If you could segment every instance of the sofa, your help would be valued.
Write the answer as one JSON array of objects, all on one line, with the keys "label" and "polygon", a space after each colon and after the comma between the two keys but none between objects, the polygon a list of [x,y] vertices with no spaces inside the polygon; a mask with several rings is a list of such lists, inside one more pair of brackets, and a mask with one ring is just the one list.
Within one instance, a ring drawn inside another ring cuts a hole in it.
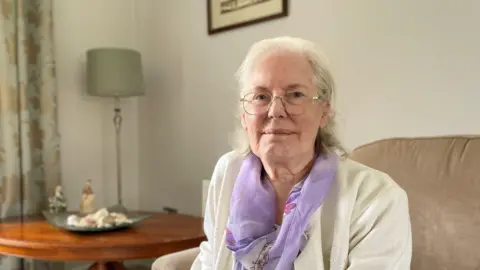
[{"label": "sofa", "polygon": [[[413,253],[411,269],[416,270],[468,270],[480,269],[480,235],[480,136],[439,136],[435,137],[403,138],[384,139],[361,146],[352,151],[351,158],[369,166],[388,173],[408,194],[412,227],[413,247]],[[188,270],[198,252],[198,247],[158,258],[152,266],[152,270]]]}]

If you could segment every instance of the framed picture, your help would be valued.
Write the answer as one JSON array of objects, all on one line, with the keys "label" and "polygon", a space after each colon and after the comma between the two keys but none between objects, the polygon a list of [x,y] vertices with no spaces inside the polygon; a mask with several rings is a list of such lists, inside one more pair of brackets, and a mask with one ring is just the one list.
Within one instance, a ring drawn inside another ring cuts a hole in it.
[{"label": "framed picture", "polygon": [[207,0],[207,8],[208,30],[209,35],[228,30],[270,20],[277,18],[288,16],[288,0]]}]

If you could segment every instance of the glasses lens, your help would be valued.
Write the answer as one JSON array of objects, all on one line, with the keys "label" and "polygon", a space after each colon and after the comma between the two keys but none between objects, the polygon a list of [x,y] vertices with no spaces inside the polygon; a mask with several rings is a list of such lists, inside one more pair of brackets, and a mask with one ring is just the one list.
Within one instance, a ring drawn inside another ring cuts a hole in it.
[{"label": "glasses lens", "polygon": [[268,109],[268,107],[272,99],[272,98],[271,94],[267,93],[250,93],[246,95],[245,96],[243,102],[244,109],[246,113],[253,114],[260,114],[265,113]]},{"label": "glasses lens", "polygon": [[[273,98],[270,93],[253,93],[248,94],[244,96],[243,101],[243,106],[246,113],[256,115],[263,114],[267,112],[271,103]],[[308,99],[304,96],[292,95],[287,95],[280,98],[283,106],[287,113],[291,115],[299,115],[303,113]]]},{"label": "glasses lens", "polygon": [[290,92],[286,94],[283,98],[284,102],[284,105],[287,112],[288,113],[292,115],[298,115],[303,113],[308,104],[312,99],[303,93],[299,91],[293,91],[295,92]]}]

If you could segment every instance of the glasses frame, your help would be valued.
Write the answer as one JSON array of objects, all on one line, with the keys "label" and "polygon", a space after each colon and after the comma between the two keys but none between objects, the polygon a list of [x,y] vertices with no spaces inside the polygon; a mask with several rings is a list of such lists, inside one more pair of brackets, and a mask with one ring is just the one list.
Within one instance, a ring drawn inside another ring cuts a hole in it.
[{"label": "glasses frame", "polygon": [[[246,113],[250,115],[260,115],[265,113],[268,112],[268,111],[276,98],[280,98],[280,99],[285,110],[288,114],[290,114],[292,113],[289,113],[286,106],[285,105],[286,103],[284,99],[284,96],[280,95],[271,95],[272,97],[272,99],[268,105],[266,110],[264,113],[258,114],[253,114],[248,112],[245,107],[245,103],[250,101],[245,99],[246,96],[256,92],[250,92],[248,93],[247,93],[238,101],[242,102],[242,107],[245,113]],[[311,97],[311,102],[320,101],[320,97],[317,95],[313,97]],[[294,115],[299,115],[303,114],[303,112],[299,114],[293,114]]]}]

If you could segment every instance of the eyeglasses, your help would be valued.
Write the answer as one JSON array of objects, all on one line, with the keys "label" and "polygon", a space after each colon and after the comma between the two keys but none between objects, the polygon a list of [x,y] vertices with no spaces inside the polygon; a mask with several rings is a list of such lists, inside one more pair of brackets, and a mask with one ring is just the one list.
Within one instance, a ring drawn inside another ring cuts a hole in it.
[{"label": "eyeglasses", "polygon": [[259,115],[267,113],[271,105],[276,98],[280,98],[285,109],[288,114],[293,115],[300,115],[304,113],[306,107],[311,104],[315,101],[320,100],[318,96],[313,97],[309,97],[303,93],[299,91],[287,92],[284,96],[274,96],[269,92],[251,92],[247,94],[239,100],[243,103],[243,110],[248,114],[255,115]]}]

